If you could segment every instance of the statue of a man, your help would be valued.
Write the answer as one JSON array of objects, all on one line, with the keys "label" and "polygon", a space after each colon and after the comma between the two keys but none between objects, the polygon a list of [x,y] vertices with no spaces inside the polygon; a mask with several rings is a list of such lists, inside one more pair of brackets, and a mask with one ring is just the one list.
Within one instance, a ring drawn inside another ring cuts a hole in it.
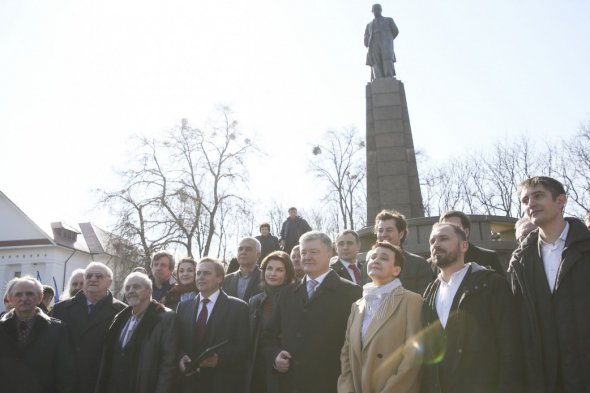
[{"label": "statue of a man", "polygon": [[396,60],[393,47],[393,41],[397,36],[399,32],[397,27],[392,18],[381,16],[382,8],[380,4],[373,4],[372,11],[374,15],[374,20],[369,23],[366,28],[364,38],[364,43],[368,50],[366,64],[372,67],[372,79],[387,78],[395,76],[394,64]]}]

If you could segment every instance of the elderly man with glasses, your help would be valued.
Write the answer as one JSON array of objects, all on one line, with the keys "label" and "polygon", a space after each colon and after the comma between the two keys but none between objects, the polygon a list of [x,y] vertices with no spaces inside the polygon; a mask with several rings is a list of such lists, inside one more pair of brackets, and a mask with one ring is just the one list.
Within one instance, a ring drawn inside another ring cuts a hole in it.
[{"label": "elderly man with glasses", "polygon": [[53,309],[51,315],[65,322],[69,329],[75,349],[76,362],[78,369],[78,374],[76,382],[77,392],[93,392],[95,388],[102,351],[103,340],[115,315],[124,309],[126,305],[114,298],[109,289],[111,285],[113,274],[110,268],[101,262],[91,262],[84,271],[84,281],[83,288],[74,297],[56,304]]}]

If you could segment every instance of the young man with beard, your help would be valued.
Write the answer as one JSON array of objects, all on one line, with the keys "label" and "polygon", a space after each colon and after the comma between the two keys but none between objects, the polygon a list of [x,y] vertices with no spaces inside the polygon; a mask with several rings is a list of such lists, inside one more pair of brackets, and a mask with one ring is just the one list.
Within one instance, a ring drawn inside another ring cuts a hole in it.
[{"label": "young man with beard", "polygon": [[436,279],[427,288],[424,294],[423,314],[424,334],[424,363],[421,393],[522,393],[521,345],[514,302],[508,283],[502,276],[473,262],[465,263],[465,256],[468,246],[466,234],[460,227],[449,223],[435,223],[430,236],[430,249],[433,262],[441,271]]},{"label": "young man with beard", "polygon": [[519,314],[525,351],[525,366],[526,386],[523,392],[532,393],[571,393],[590,392],[590,271],[590,232],[579,219],[564,218],[563,213],[567,199],[565,189],[561,183],[549,177],[540,176],[526,179],[518,188],[519,197],[526,214],[538,228],[530,233],[513,254],[509,269],[513,291],[520,307]]}]

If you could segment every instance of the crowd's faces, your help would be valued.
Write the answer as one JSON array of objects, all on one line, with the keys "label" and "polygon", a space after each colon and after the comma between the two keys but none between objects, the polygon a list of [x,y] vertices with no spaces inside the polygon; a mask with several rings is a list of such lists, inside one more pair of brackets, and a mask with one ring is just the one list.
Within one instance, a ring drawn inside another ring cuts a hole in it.
[{"label": "crowd's faces", "polygon": [[237,260],[238,258],[238,263],[241,267],[250,268],[256,263],[260,256],[260,252],[257,251],[257,245],[253,240],[249,239],[244,239],[239,243]]},{"label": "crowd's faces", "polygon": [[6,296],[3,301],[5,313],[6,312],[10,311],[13,308],[9,301],[8,296]]},{"label": "crowd's faces", "polygon": [[590,218],[588,215],[585,219],[585,221],[584,221],[588,229],[590,229]]},{"label": "crowd's faces", "polygon": [[469,237],[469,229],[463,227],[462,223],[460,218],[456,216],[452,216],[447,218],[446,218],[441,222],[444,223],[448,223],[456,225],[461,228],[462,228],[464,232],[465,232],[467,237]]},{"label": "crowd's faces", "polygon": [[197,288],[202,296],[207,297],[219,289],[224,278],[217,276],[215,267],[213,263],[207,262],[200,262],[197,266],[196,278],[196,282]]},{"label": "crowd's faces", "polygon": [[562,194],[553,199],[551,192],[541,185],[537,185],[533,187],[523,187],[520,193],[520,199],[521,203],[532,223],[539,227],[541,227],[562,217],[562,213],[566,200],[566,196]]},{"label": "crowd's faces", "polygon": [[260,232],[262,236],[268,236],[269,232],[269,228],[267,227],[262,227],[261,229],[260,227]]},{"label": "crowd's faces", "polygon": [[432,262],[438,267],[442,269],[453,264],[459,260],[463,260],[464,253],[466,252],[468,246],[467,241],[463,241],[454,231],[450,226],[439,226],[434,228],[430,236],[430,247]]},{"label": "crowd's faces", "polygon": [[36,306],[41,302],[42,296],[37,287],[33,284],[29,282],[18,282],[13,287],[9,296],[9,301],[18,317],[27,319],[35,315]]},{"label": "crowd's faces", "polygon": [[336,250],[339,258],[350,263],[355,262],[360,248],[360,244],[352,234],[346,234],[339,237],[336,242]]},{"label": "crowd's faces", "polygon": [[401,266],[395,266],[395,253],[390,249],[383,247],[376,247],[371,254],[370,260],[367,265],[367,271],[373,282],[377,285],[383,285],[389,283],[399,276],[401,272]]},{"label": "crowd's faces", "polygon": [[290,256],[294,266],[295,276],[295,280],[298,280],[302,278],[305,274],[301,260],[300,247],[301,246],[297,246],[292,249]]},{"label": "crowd's faces", "polygon": [[84,273],[79,273],[72,277],[72,278],[69,290],[69,293],[70,297],[74,297],[83,287],[84,283]]},{"label": "crowd's faces", "polygon": [[170,260],[168,256],[163,256],[158,259],[153,261],[151,265],[151,271],[156,283],[161,284],[167,282],[172,274],[170,267]]},{"label": "crowd's faces", "polygon": [[328,271],[329,267],[329,262],[333,252],[323,243],[319,240],[309,240],[301,243],[300,247],[301,249],[301,258],[304,272],[311,278],[314,279],[319,276]]},{"label": "crowd's faces", "polygon": [[143,280],[137,277],[131,277],[125,284],[125,298],[129,306],[136,307],[141,305],[145,305],[151,301],[151,297],[152,291],[146,284]]},{"label": "crowd's faces", "polygon": [[389,220],[378,220],[377,225],[376,233],[378,241],[387,241],[393,245],[400,246],[401,240],[404,234],[404,231],[398,231],[395,219]]},{"label": "crowd's faces", "polygon": [[294,220],[297,216],[297,210],[293,209],[288,211],[289,217],[290,219]]},{"label": "crowd's faces", "polygon": [[178,270],[178,279],[181,284],[185,285],[189,285],[195,283],[196,275],[195,266],[189,262],[179,263]]},{"label": "crowd's faces", "polygon": [[264,275],[265,284],[270,287],[277,287],[285,284],[286,275],[286,271],[284,263],[280,260],[276,259],[272,259],[267,262]]},{"label": "crowd's faces", "polygon": [[85,270],[84,279],[83,289],[85,294],[106,294],[110,286],[111,286],[112,280],[107,274],[106,270],[98,266],[95,266]]}]

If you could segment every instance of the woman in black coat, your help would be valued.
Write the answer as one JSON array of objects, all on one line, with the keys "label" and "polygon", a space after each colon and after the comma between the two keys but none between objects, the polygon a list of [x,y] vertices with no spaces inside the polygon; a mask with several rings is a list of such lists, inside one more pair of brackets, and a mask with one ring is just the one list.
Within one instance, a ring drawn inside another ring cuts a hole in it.
[{"label": "woman in black coat", "polygon": [[195,283],[196,273],[196,261],[189,257],[184,258],[177,264],[176,275],[178,282],[174,284],[161,300],[161,303],[172,310],[176,310],[179,303],[183,301],[194,299],[197,294],[196,281]]},{"label": "woman in black coat", "polygon": [[262,261],[260,266],[261,274],[261,280],[264,284],[264,291],[252,297],[249,302],[249,315],[252,338],[252,353],[250,359],[250,365],[247,378],[249,390],[248,391],[252,393],[262,393],[267,392],[268,385],[272,383],[272,370],[270,370],[265,361],[263,352],[260,347],[260,335],[263,327],[267,320],[273,308],[277,303],[282,289],[287,285],[292,282],[295,274],[293,264],[288,254],[281,251],[275,251],[266,256]]}]

